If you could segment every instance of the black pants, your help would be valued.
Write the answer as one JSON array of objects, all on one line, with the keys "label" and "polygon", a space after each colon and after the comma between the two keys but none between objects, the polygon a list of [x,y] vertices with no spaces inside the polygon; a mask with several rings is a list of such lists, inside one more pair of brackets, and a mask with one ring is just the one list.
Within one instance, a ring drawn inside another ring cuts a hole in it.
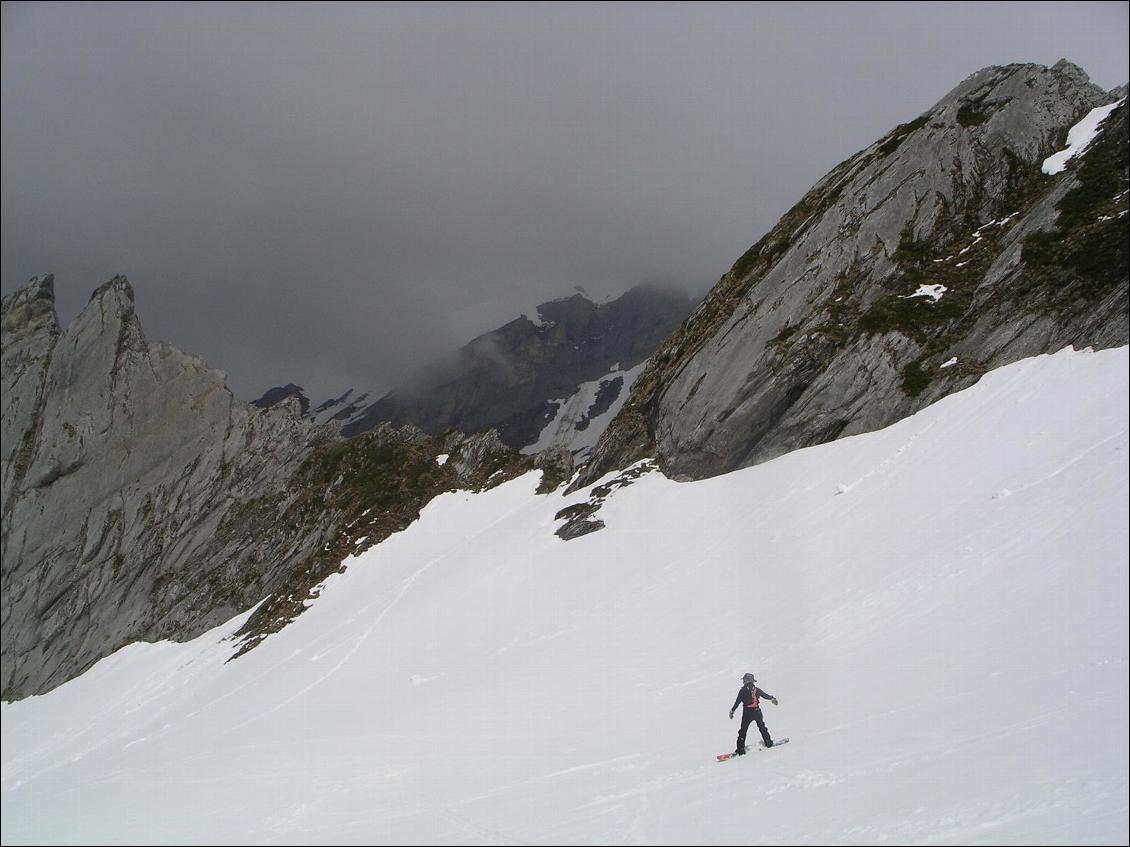
[{"label": "black pants", "polygon": [[766,747],[772,746],[772,741],[768,730],[764,722],[763,715],[760,708],[743,708],[742,723],[737,738],[736,752],[740,754],[746,752],[746,735],[750,724],[756,722],[763,741]]}]

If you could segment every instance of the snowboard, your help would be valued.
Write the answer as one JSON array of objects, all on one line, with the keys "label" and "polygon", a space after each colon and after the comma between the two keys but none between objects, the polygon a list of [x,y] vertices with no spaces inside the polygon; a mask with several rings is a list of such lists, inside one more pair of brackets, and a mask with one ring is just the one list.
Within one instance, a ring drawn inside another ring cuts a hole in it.
[{"label": "snowboard", "polygon": [[[738,756],[738,754],[734,752],[721,754],[716,757],[719,762],[727,761]],[[789,742],[789,738],[782,738],[774,741],[773,748],[778,747]],[[760,743],[756,748],[762,750],[767,749]]]}]

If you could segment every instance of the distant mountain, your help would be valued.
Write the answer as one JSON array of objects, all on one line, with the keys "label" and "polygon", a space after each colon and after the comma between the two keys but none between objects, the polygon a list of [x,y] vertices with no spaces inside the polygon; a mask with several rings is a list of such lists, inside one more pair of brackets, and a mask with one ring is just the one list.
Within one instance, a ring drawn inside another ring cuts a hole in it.
[{"label": "distant mountain", "polygon": [[305,396],[301,387],[292,383],[287,385],[270,389],[259,398],[250,404],[256,408],[267,409],[279,404],[292,397],[296,397],[300,411],[305,416],[308,412],[310,403],[309,399]]},{"label": "distant mountain", "polygon": [[[317,422],[340,421],[346,436],[360,434],[383,422],[415,425],[434,436],[453,428],[466,433],[495,428],[505,444],[518,450],[562,446],[584,459],[602,430],[623,402],[640,366],[694,307],[684,291],[658,285],[640,285],[609,302],[595,303],[582,293],[538,305],[536,321],[522,315],[422,369],[403,384],[370,403],[368,394],[351,391],[322,403],[306,416]],[[264,408],[295,395],[306,409],[311,401],[293,384],[269,390],[253,404]]]},{"label": "distant mountain", "polygon": [[349,389],[338,397],[329,399],[320,404],[309,415],[310,419],[317,423],[326,423],[337,421],[345,425],[359,416],[371,401],[370,392],[365,391],[357,392],[353,389]]},{"label": "distant mountain", "polygon": [[925,113],[901,125],[835,168],[733,265],[690,317],[653,355],[616,420],[606,430],[577,486],[644,457],[656,457],[667,475],[697,479],[758,463],[795,449],[886,426],[976,381],[986,370],[1067,345],[1113,347],[1128,341],[1128,145],[1125,88],[1106,93],[1075,66],[1063,60],[1050,68],[1029,63],[987,68],[970,76]]}]

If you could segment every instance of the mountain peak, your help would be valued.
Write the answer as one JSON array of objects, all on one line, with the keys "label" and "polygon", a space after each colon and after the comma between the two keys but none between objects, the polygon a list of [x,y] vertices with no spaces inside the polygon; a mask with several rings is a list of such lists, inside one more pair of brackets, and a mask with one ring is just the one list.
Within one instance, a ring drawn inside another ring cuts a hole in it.
[{"label": "mountain peak", "polygon": [[1079,66],[1071,62],[1065,58],[1060,58],[1050,69],[1050,71],[1061,76],[1066,76],[1083,83],[1089,83],[1090,79],[1087,73]]},{"label": "mountain peak", "polygon": [[467,343],[461,350],[425,367],[410,379],[365,408],[343,428],[346,436],[364,432],[382,421],[417,424],[428,433],[439,434],[452,427],[468,433],[496,427],[504,443],[519,449],[533,444],[564,402],[590,382],[615,379],[615,372],[627,371],[648,357],[692,308],[686,294],[673,286],[637,286],[613,301],[596,303],[583,291],[538,305],[539,323],[522,316]]},{"label": "mountain peak", "polygon": [[295,409],[303,416],[309,411],[310,402],[302,387],[292,383],[283,386],[279,386],[269,389],[259,398],[251,402],[252,406],[262,409],[269,408],[295,397]]},{"label": "mountain peak", "polygon": [[957,131],[971,131],[982,136],[987,132],[1001,136],[1001,141],[1023,155],[1028,149],[1046,143],[1048,134],[1077,118],[1088,108],[1107,101],[1109,94],[1093,83],[1081,68],[1064,59],[1050,67],[1035,63],[1021,63],[983,68],[965,79],[938,101],[927,113],[931,122],[956,127]]},{"label": "mountain peak", "polygon": [[131,304],[135,303],[135,293],[131,284],[125,275],[117,275],[97,288],[91,295],[90,301],[105,299],[109,297],[118,297],[123,298]]},{"label": "mountain peak", "polygon": [[46,329],[56,332],[60,329],[55,309],[54,274],[45,274],[32,277],[27,285],[3,298],[0,312],[4,333],[13,338]]}]

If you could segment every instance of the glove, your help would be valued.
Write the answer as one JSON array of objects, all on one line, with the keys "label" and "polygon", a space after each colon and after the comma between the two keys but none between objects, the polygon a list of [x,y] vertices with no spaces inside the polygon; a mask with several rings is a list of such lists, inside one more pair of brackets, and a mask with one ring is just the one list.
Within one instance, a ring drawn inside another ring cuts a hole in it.
[{"label": "glove", "polygon": [[779,705],[778,699],[775,697],[773,698],[772,699],[772,703],[773,702],[775,706]]},{"label": "glove", "polygon": [[729,713],[729,718],[732,719],[733,719],[734,715],[734,711],[732,709]]}]

